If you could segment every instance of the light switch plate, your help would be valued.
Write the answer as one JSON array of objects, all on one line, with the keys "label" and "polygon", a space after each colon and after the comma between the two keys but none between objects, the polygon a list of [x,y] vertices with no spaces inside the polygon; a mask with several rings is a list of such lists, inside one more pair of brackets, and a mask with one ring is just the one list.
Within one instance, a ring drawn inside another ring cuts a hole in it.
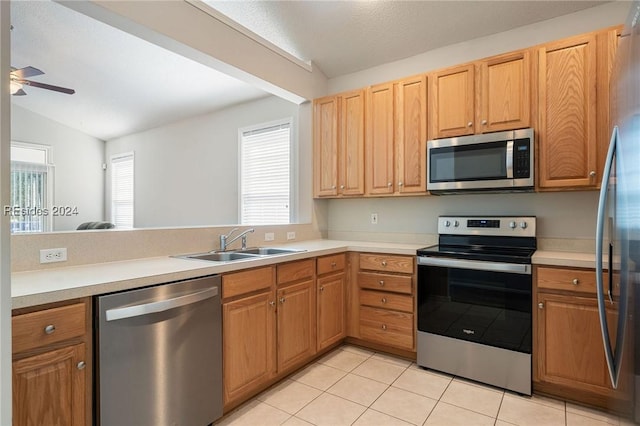
[{"label": "light switch plate", "polygon": [[275,237],[274,233],[273,232],[269,232],[264,234],[264,241],[274,241]]}]

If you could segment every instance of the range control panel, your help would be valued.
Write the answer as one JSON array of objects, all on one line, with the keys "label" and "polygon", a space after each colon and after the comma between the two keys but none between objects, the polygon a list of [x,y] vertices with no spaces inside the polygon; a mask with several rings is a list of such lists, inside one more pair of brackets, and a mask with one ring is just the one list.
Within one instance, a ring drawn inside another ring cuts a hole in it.
[{"label": "range control panel", "polygon": [[536,216],[489,216],[485,217],[473,216],[440,216],[438,219],[438,234],[466,235],[510,236],[527,237],[536,237]]}]

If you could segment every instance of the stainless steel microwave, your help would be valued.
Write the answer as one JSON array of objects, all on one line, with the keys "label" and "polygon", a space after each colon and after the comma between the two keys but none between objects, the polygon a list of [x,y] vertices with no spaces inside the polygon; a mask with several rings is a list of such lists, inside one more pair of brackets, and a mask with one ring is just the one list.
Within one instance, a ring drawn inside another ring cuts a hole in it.
[{"label": "stainless steel microwave", "polygon": [[427,144],[427,167],[428,173],[427,190],[435,194],[443,194],[474,191],[510,192],[515,191],[532,191],[534,187],[534,132],[532,128],[451,138],[430,140]]}]

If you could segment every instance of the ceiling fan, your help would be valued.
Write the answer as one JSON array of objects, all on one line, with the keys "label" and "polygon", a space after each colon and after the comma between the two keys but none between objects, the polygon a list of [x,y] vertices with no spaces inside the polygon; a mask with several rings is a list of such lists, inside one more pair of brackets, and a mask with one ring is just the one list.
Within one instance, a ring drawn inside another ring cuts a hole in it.
[{"label": "ceiling fan", "polygon": [[27,94],[23,89],[23,86],[30,86],[55,91],[67,94],[74,94],[75,90],[71,89],[28,80],[26,79],[28,78],[44,74],[44,72],[36,68],[29,66],[23,68],[17,69],[13,67],[11,68],[10,77],[10,86],[11,94],[15,96],[23,96]]}]

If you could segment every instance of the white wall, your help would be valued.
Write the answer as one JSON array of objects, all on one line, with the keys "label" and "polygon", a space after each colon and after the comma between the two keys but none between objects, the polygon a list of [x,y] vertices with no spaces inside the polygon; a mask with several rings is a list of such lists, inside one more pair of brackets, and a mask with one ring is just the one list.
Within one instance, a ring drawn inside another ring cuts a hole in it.
[{"label": "white wall", "polygon": [[[299,108],[308,109],[270,95],[270,97],[243,104],[220,111],[184,120],[157,128],[107,141],[106,146],[107,163],[112,154],[133,151],[135,156],[135,223],[135,228],[183,226],[224,225],[238,223],[238,129],[244,127],[290,117],[294,118],[294,133],[298,127]],[[310,204],[311,190],[309,167],[304,166],[300,168],[304,178],[300,180],[303,193],[299,198]],[[293,135],[299,143],[299,151],[310,164],[311,137]],[[300,124],[305,133],[310,133],[309,119],[303,119]],[[306,206],[302,211],[307,215],[310,208]]]},{"label": "white wall", "polygon": [[51,153],[54,165],[54,205],[77,207],[78,215],[53,217],[53,231],[75,230],[80,223],[88,221],[97,221],[104,220],[104,189],[105,181],[103,168],[105,143],[101,140],[66,126],[13,104],[11,122],[11,137],[13,141],[36,143],[51,146]]},{"label": "white wall", "polygon": [[[452,214],[537,215],[539,223],[538,236],[545,238],[594,239],[595,215],[598,193],[594,191],[571,193],[467,195],[400,198],[387,199],[337,200],[328,200],[328,234],[330,238],[348,239],[382,239],[398,241],[424,241],[427,235],[437,234],[436,221],[437,215]],[[600,6],[517,29],[435,50],[409,58],[329,80],[329,92],[334,93],[358,88],[473,60],[623,23],[630,6],[629,2],[612,2]],[[373,211],[379,213],[379,225],[370,225],[370,215]]]}]

